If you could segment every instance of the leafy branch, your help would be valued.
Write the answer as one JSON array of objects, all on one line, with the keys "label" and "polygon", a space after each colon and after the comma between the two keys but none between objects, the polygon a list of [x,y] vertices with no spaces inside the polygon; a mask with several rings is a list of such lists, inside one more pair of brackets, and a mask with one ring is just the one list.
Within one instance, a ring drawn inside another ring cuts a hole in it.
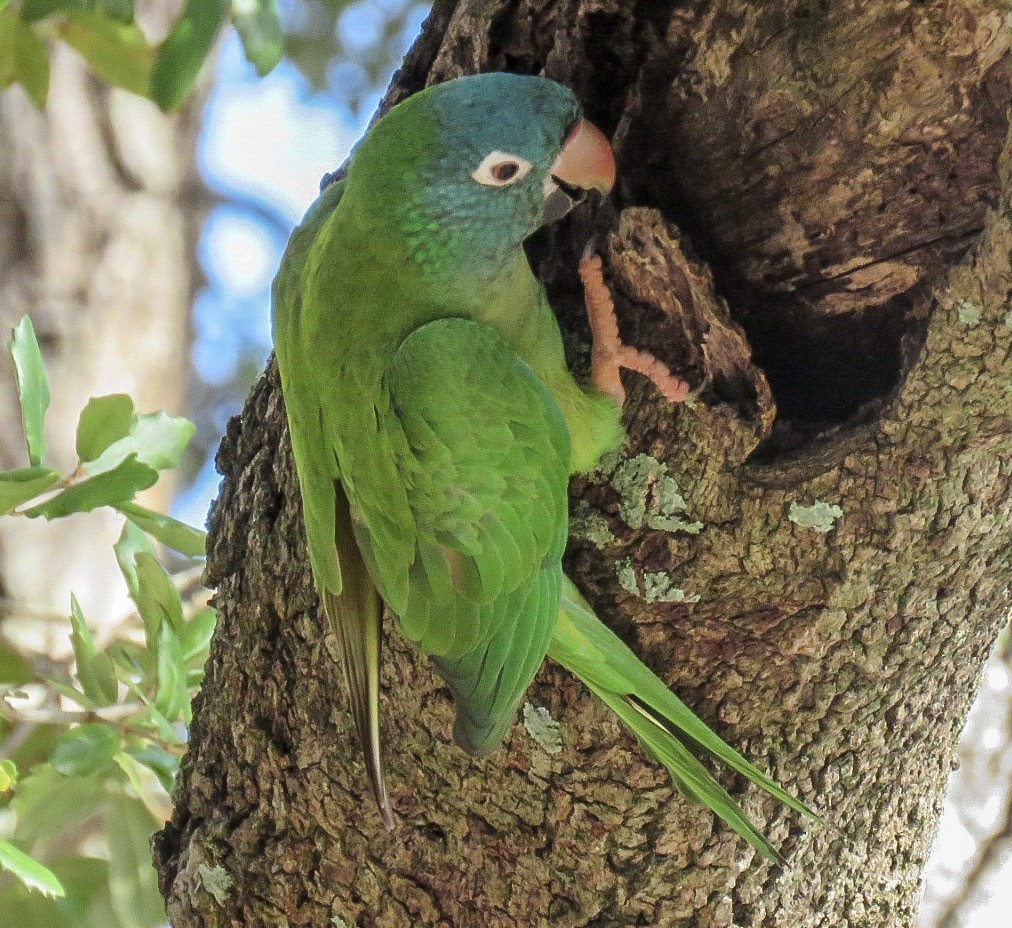
[{"label": "leafy branch", "polygon": [[165,111],[177,108],[188,96],[221,31],[231,22],[239,34],[247,58],[262,77],[273,69],[282,56],[282,31],[276,0],[189,0],[168,35],[160,43],[152,44],[135,21],[134,0],[23,0],[19,3],[0,0],[0,88],[19,82],[37,107],[42,108],[49,92],[49,42],[59,39],[77,51],[95,75],[110,84],[153,99]]},{"label": "leafy branch", "polygon": [[[82,410],[76,429],[77,464],[65,475],[47,465],[44,425],[50,396],[42,355],[29,317],[24,317],[14,329],[9,348],[16,373],[28,467],[0,472],[0,516],[53,520],[109,506],[125,518],[114,552],[136,610],[132,620],[120,623],[104,647],[99,647],[77,599],[72,596],[66,620],[73,660],[35,662],[7,642],[0,642],[0,716],[7,730],[0,748],[0,828],[12,820],[14,829],[0,830],[0,865],[27,889],[58,898],[66,893],[62,880],[43,860],[47,844],[98,814],[104,814],[109,835],[118,834],[126,843],[121,850],[148,867],[146,838],[169,809],[168,797],[186,741],[193,694],[200,683],[216,616],[200,595],[185,606],[180,591],[194,589],[195,566],[172,577],[156,557],[155,541],[190,559],[204,556],[205,534],[137,502],[135,496],[155,484],[161,471],[176,468],[195,427],[187,420],[162,413],[138,414],[130,397],[119,394],[92,398]],[[56,816],[52,808],[55,793],[70,789],[79,802]],[[108,866],[109,893],[116,895],[115,861],[111,856]],[[122,833],[109,816],[114,815],[138,826]],[[0,889],[0,909],[4,909],[9,890]]]}]

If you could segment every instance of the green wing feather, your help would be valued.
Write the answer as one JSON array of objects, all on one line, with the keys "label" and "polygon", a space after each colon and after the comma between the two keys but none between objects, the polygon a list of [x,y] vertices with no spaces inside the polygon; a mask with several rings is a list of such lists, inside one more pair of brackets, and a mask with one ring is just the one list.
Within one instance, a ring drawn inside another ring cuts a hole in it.
[{"label": "green wing feather", "polygon": [[[376,413],[385,445],[356,443],[354,473],[380,470],[384,462],[364,458],[392,454],[409,508],[395,529],[390,523],[392,508],[388,490],[353,481],[349,492],[361,547],[379,588],[407,634],[431,657],[455,694],[458,710],[456,738],[469,752],[484,753],[497,747],[510,723],[517,704],[543,660],[557,615],[562,576],[560,563],[566,540],[569,438],[563,417],[550,393],[493,329],[469,320],[448,317],[420,326],[401,344],[384,379],[384,402]],[[382,543],[390,535],[412,537],[412,547]]]}]

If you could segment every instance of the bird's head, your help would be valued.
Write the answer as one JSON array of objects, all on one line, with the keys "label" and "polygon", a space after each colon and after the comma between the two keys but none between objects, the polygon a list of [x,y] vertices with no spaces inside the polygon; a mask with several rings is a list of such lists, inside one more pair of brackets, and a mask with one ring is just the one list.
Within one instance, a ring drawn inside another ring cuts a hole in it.
[{"label": "bird's head", "polygon": [[611,147],[601,132],[583,118],[573,92],[549,79],[503,73],[490,73],[457,79],[429,88],[405,100],[383,117],[358,147],[349,170],[347,196],[360,196],[367,188],[382,199],[382,209],[409,241],[414,253],[425,263],[456,263],[462,260],[496,262],[514,254],[520,243],[545,222],[561,215],[583,189],[609,191],[615,179],[615,164]]}]

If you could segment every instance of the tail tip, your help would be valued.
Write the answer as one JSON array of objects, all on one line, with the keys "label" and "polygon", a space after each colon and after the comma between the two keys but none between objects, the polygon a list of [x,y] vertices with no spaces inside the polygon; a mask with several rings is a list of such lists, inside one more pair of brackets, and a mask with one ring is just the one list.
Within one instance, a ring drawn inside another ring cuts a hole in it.
[{"label": "tail tip", "polygon": [[473,721],[463,714],[458,714],[454,729],[454,740],[464,751],[473,756],[484,757],[491,755],[500,747],[504,739],[508,725],[504,728],[500,726],[481,727],[474,725]]}]

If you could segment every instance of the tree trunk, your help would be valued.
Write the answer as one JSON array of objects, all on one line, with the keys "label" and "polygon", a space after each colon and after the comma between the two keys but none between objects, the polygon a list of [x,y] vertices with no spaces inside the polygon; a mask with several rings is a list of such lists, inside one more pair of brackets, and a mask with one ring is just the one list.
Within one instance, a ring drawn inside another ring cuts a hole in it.
[{"label": "tree trunk", "polygon": [[[165,116],[151,103],[123,91],[111,90],[88,74],[82,61],[66,46],[55,45],[50,96],[45,112],[37,112],[19,87],[0,95],[0,328],[4,344],[15,321],[30,313],[45,356],[53,400],[46,422],[47,464],[70,471],[75,467],[75,429],[78,415],[91,396],[120,392],[131,394],[140,412],[164,409],[178,413],[184,406],[194,250],[203,196],[194,165],[199,108],[187,107],[181,115]],[[13,604],[8,621],[16,622],[20,605],[65,615],[73,589],[92,622],[117,622],[128,607],[126,589],[111,550],[124,520],[109,510],[52,522],[5,519],[0,534],[0,590]],[[0,379],[0,468],[27,466],[13,371],[6,358]],[[35,643],[43,649],[69,650],[65,622]],[[172,3],[149,5],[144,23],[164,32]],[[163,480],[147,497],[147,503],[164,509],[171,499],[171,482]],[[25,624],[40,628],[36,615]]]},{"label": "tree trunk", "polygon": [[580,361],[585,337],[573,267],[583,241],[597,231],[627,340],[659,353],[698,388],[694,402],[673,409],[631,375],[625,452],[573,487],[573,536],[567,566],[607,622],[724,737],[823,812],[832,825],[804,825],[775,802],[722,773],[789,862],[768,866],[704,809],[686,803],[603,707],[558,667],[546,666],[528,696],[561,723],[563,751],[549,756],[517,724],[501,752],[479,761],[450,745],[451,701],[427,665],[388,622],[382,726],[398,829],[387,835],[370,803],[334,654],[312,592],[276,375],[271,367],[230,429],[218,459],[226,480],[213,520],[209,570],[221,616],[171,821],[155,852],[174,927],[279,925],[442,926],[909,926],[956,739],[1012,596],[1012,434],[1008,383],[1012,382],[1012,143],[1008,142],[1012,33],[1000,2],[743,3],[629,4],[620,0],[463,0],[441,3],[394,84],[391,100],[431,82],[479,70],[542,72],[575,88],[590,118],[615,137],[619,169],[618,212],[581,213],[532,243],[531,251]]}]

